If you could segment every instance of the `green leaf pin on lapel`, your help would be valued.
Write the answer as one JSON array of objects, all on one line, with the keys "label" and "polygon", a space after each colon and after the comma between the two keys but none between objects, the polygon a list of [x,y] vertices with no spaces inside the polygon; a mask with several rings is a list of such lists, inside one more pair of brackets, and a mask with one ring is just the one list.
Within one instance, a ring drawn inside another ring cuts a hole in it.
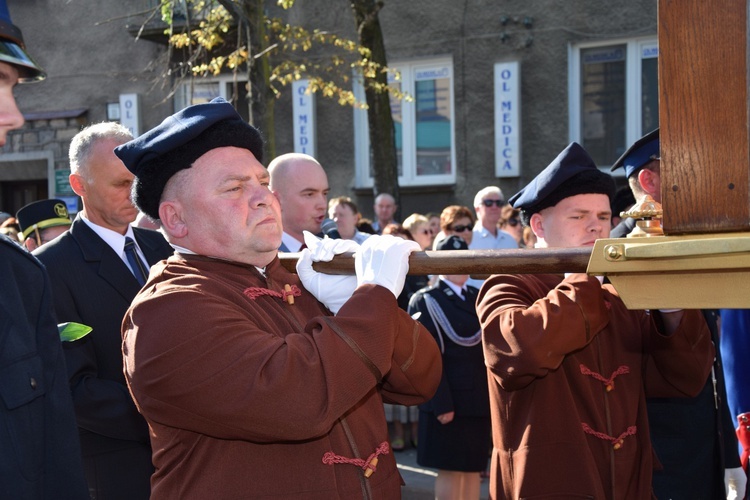
[{"label": "green leaf pin on lapel", "polygon": [[62,342],[71,342],[79,339],[85,336],[92,331],[92,327],[83,324],[72,322],[68,322],[64,323],[58,324],[58,329],[60,336]]}]

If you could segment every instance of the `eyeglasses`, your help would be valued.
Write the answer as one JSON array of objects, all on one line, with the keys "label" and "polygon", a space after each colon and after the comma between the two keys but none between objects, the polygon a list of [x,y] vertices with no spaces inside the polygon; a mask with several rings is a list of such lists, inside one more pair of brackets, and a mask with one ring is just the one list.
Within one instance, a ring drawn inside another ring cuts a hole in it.
[{"label": "eyeglasses", "polygon": [[455,225],[451,230],[459,233],[472,230],[472,227],[468,225]]},{"label": "eyeglasses", "polygon": [[490,208],[493,204],[498,207],[501,207],[505,205],[505,201],[504,200],[496,199],[498,200],[492,199],[484,199],[483,201],[482,199],[482,204],[486,207]]},{"label": "eyeglasses", "polygon": [[517,226],[519,223],[519,221],[515,218],[511,218],[507,220],[507,222],[508,224],[513,227]]}]

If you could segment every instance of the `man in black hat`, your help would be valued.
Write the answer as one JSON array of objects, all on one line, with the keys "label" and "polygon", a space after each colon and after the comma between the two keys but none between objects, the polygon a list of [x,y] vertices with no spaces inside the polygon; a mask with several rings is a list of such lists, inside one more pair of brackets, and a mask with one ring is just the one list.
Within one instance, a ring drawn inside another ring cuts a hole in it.
[{"label": "man in black hat", "polygon": [[[490,387],[494,448],[490,491],[494,498],[544,497],[650,499],[653,463],[644,396],[692,396],[700,391],[710,370],[714,352],[706,325],[694,327],[700,318],[700,311],[629,311],[612,287],[595,277],[576,273],[565,275],[499,275],[489,278],[480,291],[477,310],[482,325],[485,360],[491,375]],[[537,247],[592,247],[596,239],[610,236],[610,200],[615,188],[611,178],[599,170],[581,145],[572,142],[554,161],[509,201],[538,237]]]},{"label": "man in black hat", "polygon": [[[88,495],[82,469],[80,450],[60,339],[54,315],[49,277],[37,259],[7,238],[0,235],[0,343],[0,392],[2,399],[0,406],[0,479],[0,498],[34,498],[87,499]],[[17,83],[44,79],[44,72],[26,53],[20,30],[12,24],[5,0],[0,0],[0,134],[0,146],[5,144],[7,131],[22,127],[24,121],[13,96],[13,89]]]},{"label": "man in black hat", "polygon": [[[307,232],[296,275],[285,270],[277,257],[282,230],[279,201],[269,188],[270,174],[261,164],[263,144],[259,132],[241,119],[229,103],[220,99],[186,108],[136,139],[114,150],[134,175],[134,199],[139,209],[159,222],[177,253],[153,268],[148,282],[135,298],[123,321],[124,370],[131,394],[150,425],[156,471],[152,480],[152,499],[259,498],[399,498],[401,482],[389,444],[382,402],[414,405],[431,397],[440,380],[440,353],[430,335],[397,304],[396,298],[403,287],[410,252],[418,249],[417,243],[390,236],[369,237],[360,248],[352,240],[318,239]],[[332,276],[315,272],[312,263],[355,248],[357,276]]]},{"label": "man in black hat", "polygon": [[[653,445],[662,467],[654,473],[653,485],[656,498],[724,498],[729,496],[730,485],[743,495],[747,481],[740,462],[733,418],[728,406],[721,352],[717,349],[713,369],[707,378],[702,391],[694,398],[648,398],[647,403]],[[641,137],[617,159],[610,170],[623,169],[634,197],[639,200],[645,195],[650,195],[656,202],[661,203],[660,154],[659,128]],[[719,345],[718,317],[715,310],[702,310],[715,347]],[[635,228],[635,219],[625,218],[612,232],[612,237],[625,237]]]},{"label": "man in black hat", "polygon": [[23,244],[30,252],[51,241],[69,229],[71,224],[66,204],[61,200],[55,198],[33,202],[21,208],[16,215],[21,231]]}]

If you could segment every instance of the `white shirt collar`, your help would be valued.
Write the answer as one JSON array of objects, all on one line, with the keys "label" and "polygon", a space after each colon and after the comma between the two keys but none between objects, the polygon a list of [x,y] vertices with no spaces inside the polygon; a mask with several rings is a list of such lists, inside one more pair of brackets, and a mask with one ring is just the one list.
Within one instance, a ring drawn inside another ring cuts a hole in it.
[{"label": "white shirt collar", "polygon": [[282,244],[285,245],[289,252],[298,252],[302,246],[303,243],[287,233],[283,231],[282,236]]},{"label": "white shirt collar", "polygon": [[184,247],[182,247],[173,243],[169,244],[178,252],[184,255],[198,255],[194,252]]},{"label": "white shirt collar", "polygon": [[445,277],[441,275],[439,278],[442,282],[449,286],[456,294],[459,298],[464,298],[464,292],[462,287],[460,287],[454,283],[445,279]]},{"label": "white shirt collar", "polygon": [[92,222],[82,213],[80,215],[83,222],[90,228],[106,243],[108,244],[123,261],[127,263],[127,259],[124,252],[125,238],[129,237],[135,241],[137,251],[140,257],[145,261],[143,253],[139,247],[135,238],[133,229],[131,225],[127,225],[127,231],[124,235],[110,229],[103,227]]}]

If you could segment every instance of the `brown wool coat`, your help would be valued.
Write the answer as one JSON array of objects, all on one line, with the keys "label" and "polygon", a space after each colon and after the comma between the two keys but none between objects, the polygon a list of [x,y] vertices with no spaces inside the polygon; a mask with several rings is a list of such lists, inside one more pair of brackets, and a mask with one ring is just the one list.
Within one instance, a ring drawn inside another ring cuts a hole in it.
[{"label": "brown wool coat", "polygon": [[490,494],[494,499],[545,498],[646,499],[651,497],[652,461],[645,397],[693,396],[701,390],[710,370],[714,353],[709,332],[699,311],[686,311],[677,332],[668,337],[660,333],[653,319],[661,314],[627,310],[613,288],[581,273],[565,278],[553,275],[500,275],[489,278],[480,291],[477,310],[482,327],[485,359],[490,372],[490,393],[493,422],[493,449]]},{"label": "brown wool coat", "polygon": [[[334,318],[303,288],[297,276],[282,269],[277,258],[267,267],[265,279],[254,267],[196,256],[176,255],[151,270],[151,279],[136,298],[123,323],[125,373],[134,401],[149,423],[156,471],[152,479],[152,499],[303,498],[307,499],[400,498],[401,481],[392,452],[380,455],[375,473],[367,480],[361,467],[347,463],[325,464],[323,458],[328,453],[366,460],[388,437],[382,406],[383,401],[412,405],[428,400],[436,390],[441,374],[441,357],[431,334],[397,307],[396,299],[386,288],[370,285],[359,288]],[[302,290],[292,306],[277,296],[245,293],[248,288],[282,292],[286,283]]]}]

